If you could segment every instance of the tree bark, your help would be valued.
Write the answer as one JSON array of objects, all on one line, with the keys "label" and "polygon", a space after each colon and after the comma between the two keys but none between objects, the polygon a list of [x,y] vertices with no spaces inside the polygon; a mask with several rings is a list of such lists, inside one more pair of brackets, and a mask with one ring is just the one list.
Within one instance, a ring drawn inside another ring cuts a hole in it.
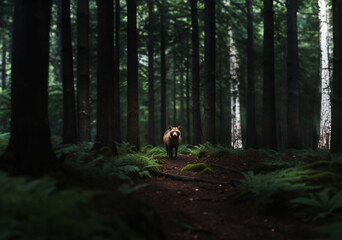
[{"label": "tree bark", "polygon": [[63,127],[62,140],[64,144],[76,144],[77,140],[77,131],[76,114],[75,97],[74,82],[73,65],[72,46],[71,31],[70,8],[70,0],[59,0],[58,3],[58,9],[59,13],[58,15],[59,21],[61,48],[60,56],[61,62],[61,70],[63,89]]},{"label": "tree bark", "polygon": [[115,55],[114,64],[114,134],[114,138],[116,142],[120,142],[122,141],[121,130],[121,117],[120,96],[120,0],[115,0],[115,52],[114,57]]},{"label": "tree bark", "polygon": [[114,31],[113,1],[107,0],[97,0],[98,12],[98,55],[97,78],[97,135],[94,147],[96,149],[104,147],[114,154],[117,154],[116,146],[114,140],[114,66],[114,38],[113,40]]},{"label": "tree bark", "polygon": [[149,110],[148,119],[148,143],[152,145],[156,145],[155,138],[155,110],[154,103],[155,105],[154,98],[154,26],[155,28],[154,21],[154,13],[153,9],[154,5],[154,0],[148,0],[149,15],[148,36],[148,91],[148,112]]},{"label": "tree bark", "polygon": [[[166,99],[166,62],[165,51],[166,45],[165,47],[166,42],[165,15],[165,0],[161,0],[160,9],[160,48],[161,68],[161,110],[160,108],[161,115],[161,125],[160,136],[165,132],[166,128],[166,119],[167,115],[166,114],[167,110]],[[160,140],[163,141],[161,137]]]},{"label": "tree bark", "polygon": [[29,2],[22,0],[16,0],[15,5],[13,25],[11,77],[12,82],[11,87],[11,135],[8,147],[5,152],[0,161],[0,167],[13,174],[25,174],[33,176],[39,176],[51,170],[57,170],[62,168],[62,162],[58,161],[55,156],[52,149],[50,137],[50,129],[48,123],[48,72],[49,50],[49,37],[50,21],[51,1],[47,0],[32,0]]},{"label": "tree bark", "polygon": [[215,113],[215,98],[216,94],[215,75],[215,66],[216,62],[215,57],[216,57],[215,42],[215,2],[211,0],[205,0],[205,70],[204,93],[204,139],[203,137],[204,142],[209,142],[215,145],[216,141]]},{"label": "tree bark", "polygon": [[320,135],[318,145],[319,149],[320,148],[330,149],[331,127],[331,117],[330,88],[330,80],[329,59],[330,32],[329,34],[330,27],[330,22],[329,9],[328,4],[326,0],[318,0],[319,10],[320,33],[321,67],[321,86],[320,90],[321,94],[321,103],[320,126]]},{"label": "tree bark", "polygon": [[241,149],[242,147],[241,121],[240,111],[239,94],[239,86],[237,70],[238,70],[238,62],[233,35],[232,28],[229,19],[228,24],[228,28],[230,59],[230,73],[231,81],[230,85],[231,97],[231,147],[235,149]]},{"label": "tree bark", "polygon": [[179,102],[180,100],[180,109],[179,124],[184,124],[184,78],[183,74],[184,75],[183,71],[184,71],[182,66],[180,66],[180,84],[179,89],[180,97]]},{"label": "tree bark", "polygon": [[189,74],[190,62],[189,45],[188,43],[187,58],[186,75],[186,100],[187,118],[187,143],[191,144],[191,127],[190,110],[191,112],[190,105],[190,81]]},{"label": "tree bark", "polygon": [[7,50],[6,36],[4,33],[3,38],[2,55],[2,90],[5,90],[7,86],[6,80],[7,80],[6,66],[7,62],[6,56]]},{"label": "tree bark", "polygon": [[177,87],[177,67],[176,69],[177,62],[176,53],[174,53],[173,56],[173,121],[172,125],[176,125],[177,119],[177,112],[176,105],[177,101],[176,97]]},{"label": "tree bark", "polygon": [[136,150],[140,150],[139,129],[139,113],[138,90],[138,66],[137,43],[137,39],[136,16],[136,0],[127,0],[127,50],[127,127],[128,125],[127,134],[127,141],[131,144],[135,146]]},{"label": "tree bark", "polygon": [[255,98],[254,63],[254,48],[253,25],[253,0],[246,0],[247,16],[247,31],[248,35],[247,44],[247,57],[248,79],[248,83],[247,106],[247,111],[246,142],[245,149],[252,148],[256,149],[257,147],[256,123],[255,108]]},{"label": "tree bark", "polygon": [[191,10],[192,32],[192,90],[193,112],[193,144],[196,145],[201,143],[201,137],[202,133],[201,126],[201,122],[200,99],[200,76],[199,72],[200,68],[199,63],[199,40],[198,23],[197,4],[197,0],[189,0],[191,5]]},{"label": "tree bark", "polygon": [[90,99],[89,90],[90,81],[89,72],[89,0],[78,0],[77,3],[77,100],[78,134],[78,142],[89,142],[91,139],[90,112],[90,108],[89,97]]},{"label": "tree bark", "polygon": [[288,87],[287,85],[288,93],[288,109],[287,113],[288,125],[288,148],[302,149],[302,145],[300,133],[299,108],[299,93],[298,86],[299,82],[298,75],[298,48],[297,25],[297,0],[286,0],[287,12],[287,53],[288,51],[287,60],[287,77]]},{"label": "tree bark", "polygon": [[331,152],[342,154],[342,29],[340,25],[342,22],[342,2],[338,0],[332,0],[333,16],[333,41],[334,45],[333,68],[333,82],[332,109],[332,113],[331,117],[332,122],[331,129]]},{"label": "tree bark", "polygon": [[263,101],[262,124],[262,144],[263,148],[277,150],[276,125],[275,98],[275,87],[274,78],[275,80],[274,68],[274,19],[273,0],[264,0],[264,46],[263,50],[264,58],[263,67],[264,65],[263,74]]}]

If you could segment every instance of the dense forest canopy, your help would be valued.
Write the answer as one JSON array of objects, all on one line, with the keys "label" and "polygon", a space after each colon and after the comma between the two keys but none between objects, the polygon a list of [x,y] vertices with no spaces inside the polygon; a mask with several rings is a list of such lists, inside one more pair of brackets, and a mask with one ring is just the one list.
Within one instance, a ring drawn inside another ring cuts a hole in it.
[{"label": "dense forest canopy", "polygon": [[[168,125],[183,125],[183,143],[196,143],[193,137],[200,132],[201,141],[206,139],[206,132],[216,133],[212,141],[227,146],[231,146],[231,108],[232,82],[230,56],[231,36],[236,49],[238,88],[241,110],[242,142],[246,144],[249,114],[247,101],[250,90],[249,76],[253,76],[254,96],[251,100],[255,114],[254,121],[255,137],[259,147],[263,147],[263,96],[263,64],[267,62],[264,54],[264,1],[224,0],[215,1],[213,21],[215,25],[206,25],[207,19],[205,1],[190,1],[182,0],[172,1],[136,1],[136,34],[133,41],[128,39],[128,7],[126,1],[115,1],[111,7],[114,13],[110,23],[100,23],[113,29],[112,45],[115,50],[109,50],[113,55],[113,79],[115,87],[111,90],[116,97],[115,114],[115,137],[116,141],[127,141],[127,137],[133,130],[127,121],[130,97],[128,87],[132,67],[128,58],[129,50],[128,43],[136,40],[137,56],[137,91],[138,109],[136,113],[139,117],[139,140],[143,146],[150,142],[160,144],[163,132]],[[72,71],[76,95],[84,92],[78,82],[81,66],[79,62],[85,58],[89,59],[89,126],[90,137],[81,140],[95,141],[97,132],[98,108],[98,92],[99,70],[103,65],[98,59],[99,26],[99,8],[96,1],[89,1],[89,29],[85,36],[89,36],[89,54],[79,58],[80,50],[78,36],[83,33],[80,26],[87,23],[78,18],[82,7],[81,2],[70,0],[70,33],[64,33],[59,18],[61,10],[58,1],[52,1],[50,32],[49,67],[49,119],[52,136],[55,142],[61,142],[63,134],[63,74],[61,66],[63,62],[61,52],[63,48],[62,37],[66,34],[70,35],[72,54]],[[320,105],[320,52],[318,3],[314,1],[298,1],[298,6],[294,6],[297,18],[298,40],[298,101],[299,125],[297,129],[303,148],[316,148],[319,137]],[[287,149],[288,133],[288,93],[287,87],[288,65],[288,47],[296,43],[288,43],[287,8],[291,6],[290,1],[274,1],[274,36],[274,82],[276,135],[277,147]],[[1,130],[4,134],[10,130],[10,117],[11,54],[14,1],[4,0],[0,2],[1,10],[1,36],[0,46],[2,54],[1,67],[2,90],[1,95]],[[214,82],[217,90],[211,93],[213,114],[214,123],[206,124],[206,107],[207,81]],[[207,54],[214,53],[215,62],[213,80],[207,80],[206,68],[213,59],[206,63]],[[214,30],[214,50],[207,51],[206,28]],[[198,55],[194,52],[193,43],[194,18],[198,23]],[[194,112],[194,93],[195,80],[199,82],[199,109]],[[200,112],[200,127],[195,129],[193,115]],[[194,56],[198,56],[199,68],[194,71]],[[196,9],[196,17],[191,17],[193,2]],[[74,108],[79,112],[81,104],[78,99]],[[248,48],[252,49],[253,59],[249,60]],[[153,115],[154,124],[149,123],[149,113]],[[153,60],[149,61],[149,54],[153,54]],[[148,82],[153,76],[153,86]],[[231,27],[233,36],[228,35]],[[153,103],[149,102],[153,93]],[[253,30],[250,36],[248,28]],[[165,112],[165,120],[161,119]],[[208,129],[214,125],[216,129]],[[76,114],[81,120],[81,114]],[[161,95],[164,87],[165,94]],[[255,45],[250,48],[249,44]],[[153,104],[152,113],[150,108]]]}]

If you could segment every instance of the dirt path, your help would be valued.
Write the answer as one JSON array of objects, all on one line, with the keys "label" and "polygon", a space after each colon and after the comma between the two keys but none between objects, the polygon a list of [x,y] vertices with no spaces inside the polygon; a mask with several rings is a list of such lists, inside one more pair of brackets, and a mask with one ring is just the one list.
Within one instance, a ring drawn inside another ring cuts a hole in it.
[{"label": "dirt path", "polygon": [[[256,215],[252,213],[243,205],[232,205],[228,201],[237,190],[229,184],[215,184],[199,182],[187,182],[174,180],[162,177],[154,177],[150,179],[141,180],[137,183],[147,183],[148,186],[138,191],[137,195],[142,199],[151,204],[160,214],[164,220],[164,224],[170,240],[193,239],[227,239],[231,240],[240,239],[313,239],[314,237],[310,231],[310,226],[291,218]],[[187,156],[181,156],[176,160],[168,160],[163,171],[167,173],[211,179],[229,183],[229,181],[241,178],[240,172],[252,170],[266,159],[258,153],[252,151],[248,151],[241,155],[234,155],[222,158],[205,158],[200,160],[215,165],[213,175],[205,175],[193,172],[181,172],[180,170],[188,164],[199,162]]]}]

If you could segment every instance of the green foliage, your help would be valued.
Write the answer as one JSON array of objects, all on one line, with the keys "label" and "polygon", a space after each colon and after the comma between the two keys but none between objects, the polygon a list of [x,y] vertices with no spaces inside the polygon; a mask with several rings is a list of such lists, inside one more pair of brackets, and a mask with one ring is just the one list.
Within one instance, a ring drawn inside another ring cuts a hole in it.
[{"label": "green foliage", "polygon": [[325,189],[321,191],[316,193],[309,193],[309,195],[305,197],[296,198],[291,200],[290,203],[293,204],[293,208],[300,209],[300,211],[296,211],[296,215],[304,220],[315,220],[322,219],[332,214],[336,210],[342,208],[342,192],[340,191],[336,193],[332,193],[330,189]]},{"label": "green foliage", "polygon": [[207,167],[201,171],[201,174],[212,174],[215,172],[209,167]]},{"label": "green foliage", "polygon": [[[78,189],[56,190],[57,183],[53,180],[45,177],[40,179],[32,180],[16,177],[9,177],[4,173],[0,171],[0,239],[96,239],[160,239],[162,236],[160,225],[156,215],[145,205],[138,201],[133,200],[120,194],[112,194],[96,191],[87,191]],[[143,229],[146,228],[151,232]],[[146,221],[138,223],[142,220]]]},{"label": "green foliage", "polygon": [[310,173],[308,170],[302,170],[297,167],[293,167],[295,168],[290,168],[279,170],[265,174],[254,174],[253,172],[243,173],[244,178],[241,183],[242,192],[238,195],[238,199],[248,199],[249,202],[259,210],[265,210],[267,206],[288,207],[288,201],[294,196],[300,196],[302,193],[319,188],[319,186],[309,186],[302,182],[301,181],[303,177]]},{"label": "green foliage", "polygon": [[221,145],[213,145],[209,143],[204,143],[206,144],[199,144],[198,146],[194,146],[194,148],[190,149],[189,150],[190,154],[193,155],[194,155],[199,159],[205,156],[219,157],[226,156],[227,156],[234,153],[240,152],[239,150],[235,150],[225,147],[224,147]]}]

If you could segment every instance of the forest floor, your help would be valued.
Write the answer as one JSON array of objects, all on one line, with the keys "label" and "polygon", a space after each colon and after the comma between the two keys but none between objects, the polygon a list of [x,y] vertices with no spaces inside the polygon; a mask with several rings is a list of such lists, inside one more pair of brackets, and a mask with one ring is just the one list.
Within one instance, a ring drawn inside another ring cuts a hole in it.
[{"label": "forest floor", "polygon": [[[155,176],[151,178],[138,180],[137,183],[142,184],[147,183],[146,187],[142,188],[136,193],[138,197],[144,200],[157,210],[163,219],[164,227],[170,240],[205,239],[227,239],[231,240],[240,239],[275,239],[279,240],[286,239],[313,239],[315,235],[310,230],[316,226],[312,223],[304,223],[284,213],[268,214],[268,215],[257,213],[243,203],[239,204],[231,203],[231,200],[239,190],[230,183],[243,178],[242,172],[252,171],[263,163],[268,158],[261,157],[259,152],[255,151],[246,151],[242,154],[219,157],[204,157],[198,160],[190,156],[182,155],[175,160],[170,160],[163,158],[166,162],[162,171],[166,173],[207,179],[223,183],[214,183],[181,181],[168,178]],[[185,165],[204,162],[211,166],[214,171],[214,174],[202,174],[198,172],[180,171]]]}]

